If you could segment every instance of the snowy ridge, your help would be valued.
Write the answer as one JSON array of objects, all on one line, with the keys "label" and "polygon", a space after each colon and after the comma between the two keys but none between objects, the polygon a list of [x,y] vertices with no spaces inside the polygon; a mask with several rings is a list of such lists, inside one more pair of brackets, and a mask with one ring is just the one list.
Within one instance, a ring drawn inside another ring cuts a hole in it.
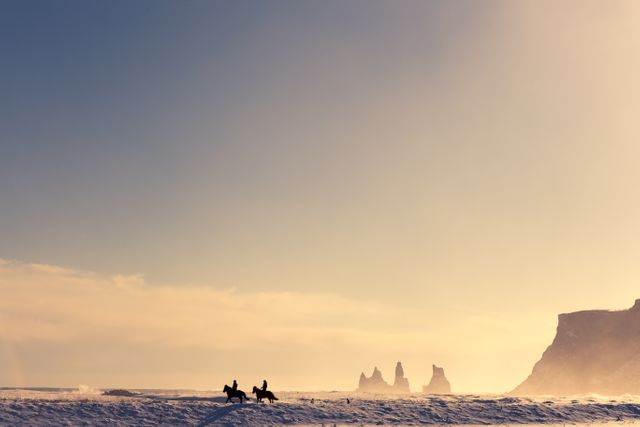
[{"label": "snowy ridge", "polygon": [[341,392],[319,392],[315,393],[289,392],[275,393],[282,400],[273,404],[256,404],[254,399],[248,404],[224,404],[225,398],[220,393],[196,392],[178,395],[160,392],[133,398],[105,396],[93,393],[2,390],[0,394],[0,425],[61,425],[193,425],[223,425],[238,426],[350,424],[364,425],[481,424],[519,424],[616,423],[640,422],[640,396],[625,396],[621,398],[610,398],[598,396],[585,396],[577,398],[524,398],[473,395],[429,396],[418,394],[400,397],[390,395],[360,394]]}]

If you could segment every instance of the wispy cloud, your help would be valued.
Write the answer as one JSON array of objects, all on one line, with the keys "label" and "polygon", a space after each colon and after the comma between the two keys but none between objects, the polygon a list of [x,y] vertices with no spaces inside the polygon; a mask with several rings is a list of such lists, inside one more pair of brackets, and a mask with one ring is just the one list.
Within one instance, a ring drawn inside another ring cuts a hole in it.
[{"label": "wispy cloud", "polygon": [[380,323],[373,317],[390,314],[392,310],[377,303],[355,301],[331,294],[308,294],[288,292],[259,292],[247,293],[203,287],[173,286],[150,286],[140,275],[107,277],[55,266],[4,261],[0,270],[0,285],[4,296],[0,302],[0,318],[6,326],[5,337],[14,340],[40,339],[45,340],[76,339],[86,336],[104,335],[117,337],[123,341],[152,341],[166,345],[195,345],[213,348],[246,348],[261,340],[312,341],[320,337],[334,336],[339,337],[358,332],[351,326],[364,316],[374,318],[369,324],[369,329]]},{"label": "wispy cloud", "polygon": [[[47,265],[0,260],[0,334],[5,362],[11,364],[13,372],[0,377],[0,382],[63,385],[58,382],[111,384],[115,378],[136,386],[200,386],[202,377],[248,376],[266,370],[291,387],[318,388],[350,388],[361,370],[392,363],[399,359],[405,362],[407,371],[414,373],[414,388],[428,380],[430,363],[438,362],[455,371],[450,374],[459,387],[478,387],[494,371],[503,371],[501,359],[528,346],[539,349],[528,357],[535,360],[545,342],[537,337],[523,338],[524,347],[514,340],[523,331],[540,328],[528,319],[506,320],[450,308],[448,317],[441,314],[448,309],[441,303],[431,302],[432,306],[423,310],[410,310],[372,300],[349,298],[332,293],[249,292],[200,286],[159,286],[146,283],[142,276],[110,276]],[[479,364],[485,365],[475,378],[462,378],[462,373],[474,369]],[[138,367],[147,368],[150,359],[156,361],[151,373],[144,377]],[[518,375],[526,373],[532,360],[524,359]],[[497,383],[518,381],[502,377]],[[193,358],[186,366],[184,357]],[[495,381],[483,387],[495,387]]]}]

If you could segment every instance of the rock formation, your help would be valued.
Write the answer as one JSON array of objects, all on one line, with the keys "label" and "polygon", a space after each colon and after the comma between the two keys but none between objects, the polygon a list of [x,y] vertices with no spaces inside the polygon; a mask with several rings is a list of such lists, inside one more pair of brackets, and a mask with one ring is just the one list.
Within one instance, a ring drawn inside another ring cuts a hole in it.
[{"label": "rock formation", "polygon": [[559,315],[556,335],[552,343],[544,352],[541,359],[536,363],[530,376],[510,393],[514,395],[547,394],[565,395],[589,393],[609,394],[640,393],[640,300],[636,300],[635,305],[628,310],[616,311],[597,310],[583,311]]},{"label": "rock formation", "polygon": [[397,362],[395,370],[395,378],[393,387],[396,389],[396,392],[402,392],[409,393],[410,389],[408,379],[404,377],[404,371],[401,362]]},{"label": "rock formation", "polygon": [[362,392],[389,393],[409,393],[409,382],[404,376],[404,372],[401,364],[399,361],[396,366],[394,385],[389,385],[383,378],[381,373],[376,366],[370,378],[363,373],[360,376],[358,389],[355,391]]},{"label": "rock formation", "polygon": [[371,377],[366,377],[363,371],[361,374],[359,381],[359,386],[357,390],[359,392],[378,392],[383,393],[388,391],[391,386],[385,382],[380,371],[375,366]]},{"label": "rock formation", "polygon": [[445,376],[443,368],[432,365],[433,372],[432,377],[428,385],[423,386],[423,392],[430,394],[451,394],[451,387],[449,382]]}]

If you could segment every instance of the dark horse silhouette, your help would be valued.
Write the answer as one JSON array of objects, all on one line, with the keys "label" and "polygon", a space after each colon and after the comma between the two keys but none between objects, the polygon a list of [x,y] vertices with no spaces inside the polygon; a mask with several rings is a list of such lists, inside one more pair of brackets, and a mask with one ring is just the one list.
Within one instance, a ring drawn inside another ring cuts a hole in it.
[{"label": "dark horse silhouette", "polygon": [[223,391],[228,395],[227,399],[225,403],[230,402],[232,398],[236,397],[240,399],[240,403],[243,403],[243,398],[246,400],[250,400],[242,390],[235,390],[227,385],[225,384]]},{"label": "dark horse silhouette", "polygon": [[258,402],[262,402],[263,397],[268,399],[271,404],[274,400],[278,400],[271,391],[265,390],[260,389],[255,386],[254,385],[252,392],[252,393],[256,394],[257,403]]}]

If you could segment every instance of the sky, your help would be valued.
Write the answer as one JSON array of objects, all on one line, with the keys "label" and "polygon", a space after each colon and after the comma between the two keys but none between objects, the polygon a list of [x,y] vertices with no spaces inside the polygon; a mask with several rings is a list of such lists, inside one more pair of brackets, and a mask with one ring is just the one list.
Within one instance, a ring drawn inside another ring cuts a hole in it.
[{"label": "sky", "polygon": [[347,390],[356,388],[359,374],[378,366],[390,381],[396,361],[402,361],[413,390],[429,382],[432,364],[443,366],[455,392],[504,392],[524,380],[554,335],[558,313],[594,308],[621,309],[634,305],[640,277],[640,122],[639,4],[634,1],[306,1],[7,1],[0,2],[0,367],[0,386],[219,388],[235,379],[247,388],[267,377],[275,390]]}]

